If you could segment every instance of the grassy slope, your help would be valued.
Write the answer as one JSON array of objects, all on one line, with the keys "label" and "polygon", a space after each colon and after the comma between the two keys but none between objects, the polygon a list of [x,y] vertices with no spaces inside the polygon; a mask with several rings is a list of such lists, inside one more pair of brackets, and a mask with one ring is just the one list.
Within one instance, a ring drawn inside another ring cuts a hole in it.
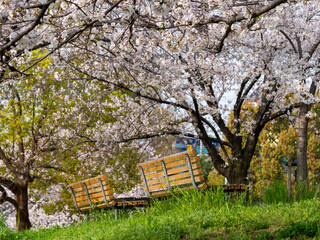
[{"label": "grassy slope", "polygon": [[241,200],[235,203],[226,198],[223,193],[219,192],[214,193],[208,192],[205,194],[195,192],[193,193],[184,195],[177,198],[171,198],[166,201],[158,203],[142,212],[135,211],[131,215],[127,213],[121,213],[117,221],[114,217],[114,212],[108,212],[103,215],[97,213],[95,219],[84,223],[63,228],[58,227],[36,231],[28,231],[21,233],[15,233],[8,230],[0,230],[0,239],[70,239],[93,239],[210,239],[214,238],[219,239],[283,239],[289,237],[298,239],[313,237],[320,239],[320,199],[307,200],[291,204],[282,204],[247,206],[241,204]]}]

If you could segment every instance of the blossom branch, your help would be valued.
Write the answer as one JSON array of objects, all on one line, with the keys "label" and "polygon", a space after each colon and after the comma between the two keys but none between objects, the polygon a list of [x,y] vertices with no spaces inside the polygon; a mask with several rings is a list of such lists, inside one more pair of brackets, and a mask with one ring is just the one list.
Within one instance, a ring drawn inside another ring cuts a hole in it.
[{"label": "blossom branch", "polygon": [[1,55],[7,50],[21,39],[22,39],[22,37],[26,35],[30,32],[38,25],[41,23],[41,20],[44,16],[51,3],[55,1],[56,0],[52,0],[44,4],[43,5],[43,6],[35,21],[27,28],[6,44],[1,46],[0,49],[0,55]]},{"label": "blossom branch", "polygon": [[320,36],[318,36],[318,38],[315,43],[316,44],[313,44],[309,52],[309,56],[307,57],[307,61],[311,59],[316,50],[320,44]]},{"label": "blossom branch", "polygon": [[296,108],[299,108],[301,105],[301,103],[297,103],[293,104],[277,112],[272,114],[269,117],[265,118],[262,122],[261,120],[260,126],[262,127],[267,123],[285,114],[289,111],[291,111]]},{"label": "blossom branch", "polygon": [[[98,23],[98,20],[94,20],[87,24],[85,24],[83,28],[71,34],[70,35],[67,39],[62,42],[56,47],[42,57],[40,58],[30,66],[23,70],[22,72],[25,72],[33,67],[45,59],[63,46],[79,36],[88,29],[92,27],[94,24]],[[122,2],[126,0],[120,0],[113,5],[106,11],[104,12],[105,16],[108,14]],[[0,52],[1,54],[1,50]]]}]

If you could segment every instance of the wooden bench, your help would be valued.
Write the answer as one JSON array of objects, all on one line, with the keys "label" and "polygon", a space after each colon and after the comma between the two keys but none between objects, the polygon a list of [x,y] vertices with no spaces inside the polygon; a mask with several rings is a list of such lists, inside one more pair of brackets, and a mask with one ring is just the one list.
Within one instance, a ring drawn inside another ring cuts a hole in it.
[{"label": "wooden bench", "polygon": [[89,179],[84,180],[79,182],[68,185],[68,187],[70,190],[76,207],[78,211],[83,212],[89,211],[96,208],[121,208],[129,206],[144,206],[149,204],[150,198],[114,198],[113,194],[113,190],[109,184],[108,179],[106,175],[102,175],[97,177]]},{"label": "wooden bench", "polygon": [[161,197],[169,195],[193,188],[197,190],[200,189],[205,189],[207,186],[204,180],[203,172],[201,166],[199,157],[197,155],[197,150],[192,150],[190,151],[184,152],[158,159],[154,161],[142,163],[137,165],[138,169],[139,169],[144,186],[145,191],[150,198]]}]

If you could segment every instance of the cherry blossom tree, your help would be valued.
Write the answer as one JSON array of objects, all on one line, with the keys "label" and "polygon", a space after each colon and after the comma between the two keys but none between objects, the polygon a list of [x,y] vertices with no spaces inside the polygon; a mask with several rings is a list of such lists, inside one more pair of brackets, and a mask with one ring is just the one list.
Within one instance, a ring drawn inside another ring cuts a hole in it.
[{"label": "cherry blossom tree", "polygon": [[[195,2],[186,1],[168,2],[133,1],[131,5],[116,9],[111,13],[118,16],[117,20],[102,22],[61,50],[58,58],[68,66],[65,71],[76,70],[88,78],[98,80],[115,89],[120,89],[133,99],[125,106],[133,110],[129,118],[121,120],[121,128],[126,130],[125,134],[112,131],[112,138],[107,131],[105,138],[120,142],[156,136],[163,134],[196,136],[200,138],[207,149],[216,169],[228,179],[230,183],[245,183],[249,166],[260,134],[267,123],[304,103],[318,102],[318,98],[304,90],[311,79],[315,79],[319,55],[319,5],[318,1],[276,1],[259,2],[241,1],[217,1]],[[242,107],[245,102],[251,100],[253,94],[259,98],[257,112],[244,122],[239,118],[244,115],[251,116],[253,112],[246,112]],[[297,48],[295,43],[304,48],[308,59],[294,58],[293,51]],[[212,144],[212,140],[218,141],[226,157],[222,157]],[[229,128],[225,121],[227,114],[233,114],[235,124]],[[177,113],[168,118],[161,113],[162,109]],[[296,43],[291,42],[291,29],[297,33]],[[247,135],[243,136],[240,131],[241,128],[247,129]],[[85,61],[76,61],[80,56],[85,56]],[[227,155],[227,148],[231,148],[231,153]],[[286,99],[294,93],[295,98]],[[313,85],[317,85],[316,79]]]},{"label": "cherry blossom tree", "polygon": [[[320,35],[318,27],[319,17],[319,6],[309,3],[302,1],[291,8],[282,9],[283,13],[281,18],[281,22],[278,23],[278,27],[280,32],[286,40],[289,47],[285,53],[290,55],[290,61],[297,62],[296,67],[300,68],[298,71],[290,66],[294,66],[294,62],[290,64],[287,72],[291,72],[291,74],[299,72],[300,77],[296,76],[296,80],[300,81],[300,93],[299,100],[301,103],[299,118],[298,116],[299,121],[297,149],[298,169],[298,181],[301,183],[308,180],[307,159],[307,137],[309,113],[313,97],[316,93],[319,80],[319,55],[317,55],[317,50],[320,43]],[[305,10],[304,14],[301,13]]]}]

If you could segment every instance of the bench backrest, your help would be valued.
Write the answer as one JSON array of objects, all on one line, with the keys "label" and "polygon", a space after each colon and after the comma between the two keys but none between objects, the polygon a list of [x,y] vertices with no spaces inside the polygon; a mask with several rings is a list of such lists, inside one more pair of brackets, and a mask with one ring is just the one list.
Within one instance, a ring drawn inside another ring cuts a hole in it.
[{"label": "bench backrest", "polygon": [[113,200],[113,192],[108,182],[108,179],[106,175],[102,175],[97,177],[89,179],[68,185],[68,187],[71,191],[76,208],[80,211],[87,211],[92,209],[95,207],[99,208],[110,207],[116,203]]},{"label": "bench backrest", "polygon": [[202,189],[207,187],[204,181],[204,177],[199,158],[195,149],[190,151],[184,152],[158,159],[154,161],[142,163],[137,165],[138,169],[139,169],[144,186],[144,188],[149,197],[160,197],[172,194],[172,193],[187,189],[193,188],[198,189]]}]

